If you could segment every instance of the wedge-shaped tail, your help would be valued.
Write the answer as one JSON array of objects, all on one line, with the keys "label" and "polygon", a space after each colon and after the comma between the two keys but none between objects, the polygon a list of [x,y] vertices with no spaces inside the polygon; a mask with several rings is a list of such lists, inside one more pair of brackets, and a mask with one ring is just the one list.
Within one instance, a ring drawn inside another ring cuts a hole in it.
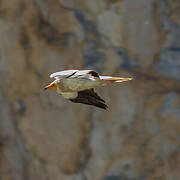
[{"label": "wedge-shaped tail", "polygon": [[128,81],[134,79],[132,78],[128,78],[118,77],[104,76],[100,76],[100,79],[106,81],[107,82],[118,83]]}]

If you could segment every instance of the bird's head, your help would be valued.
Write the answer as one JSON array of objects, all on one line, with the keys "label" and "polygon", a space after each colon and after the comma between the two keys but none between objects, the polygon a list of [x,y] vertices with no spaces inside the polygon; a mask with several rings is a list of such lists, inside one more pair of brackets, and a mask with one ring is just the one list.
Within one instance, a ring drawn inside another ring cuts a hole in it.
[{"label": "bird's head", "polygon": [[44,90],[50,89],[51,90],[57,90],[57,88],[56,81],[54,81],[48,85],[44,87]]}]

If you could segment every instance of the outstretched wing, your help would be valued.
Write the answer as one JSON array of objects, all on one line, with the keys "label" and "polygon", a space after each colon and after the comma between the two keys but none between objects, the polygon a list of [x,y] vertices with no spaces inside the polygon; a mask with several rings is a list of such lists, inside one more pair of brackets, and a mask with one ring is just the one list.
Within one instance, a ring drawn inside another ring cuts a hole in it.
[{"label": "outstretched wing", "polygon": [[78,78],[76,77],[81,78],[92,78],[96,77],[96,78],[98,77],[99,79],[99,75],[96,71],[92,70],[64,70],[66,71],[62,71],[54,73],[50,75],[50,78],[56,78],[54,79],[63,78]]},{"label": "outstretched wing", "polygon": [[106,110],[108,107],[103,99],[95,92],[94,93],[94,89],[90,89],[88,90],[80,91],[79,90],[78,95],[77,97],[73,99],[68,99],[75,103],[81,103],[90,105],[98,107]]},{"label": "outstretched wing", "polygon": [[56,72],[50,75],[50,78],[56,78],[54,79],[61,78],[66,78],[73,75],[74,74],[78,71],[80,70],[66,70],[64,71]]}]

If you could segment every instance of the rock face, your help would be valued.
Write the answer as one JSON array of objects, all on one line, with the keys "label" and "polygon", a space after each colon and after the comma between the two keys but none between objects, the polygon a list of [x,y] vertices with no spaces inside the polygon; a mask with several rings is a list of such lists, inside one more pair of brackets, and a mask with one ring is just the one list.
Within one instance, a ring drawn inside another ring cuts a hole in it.
[{"label": "rock face", "polygon": [[[17,0],[1,0],[0,5],[0,144],[0,179],[5,180],[146,180],[166,180],[179,180],[180,174],[180,53],[180,0],[133,0]],[[104,74],[135,77],[134,81],[115,86],[99,89],[100,94],[104,96],[111,109],[107,112],[92,107],[71,103],[60,97],[54,92],[43,92],[42,87],[50,82],[49,74],[56,71],[73,68],[78,69],[94,69]]]}]

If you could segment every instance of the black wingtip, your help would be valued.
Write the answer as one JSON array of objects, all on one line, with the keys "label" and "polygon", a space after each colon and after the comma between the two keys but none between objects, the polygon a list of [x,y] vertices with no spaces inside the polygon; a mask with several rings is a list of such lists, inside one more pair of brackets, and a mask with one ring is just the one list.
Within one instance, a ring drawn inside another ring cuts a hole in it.
[{"label": "black wingtip", "polygon": [[92,103],[92,105],[105,110],[108,110],[109,107],[104,103],[103,103],[99,101]]},{"label": "black wingtip", "polygon": [[108,107],[102,108],[101,106],[100,108],[106,111],[110,110],[109,109]]},{"label": "black wingtip", "polygon": [[108,110],[108,107],[103,99],[101,98],[100,97],[97,93],[95,93],[93,89],[89,89],[91,90],[80,91],[79,90],[78,95],[77,97],[73,99],[68,99],[71,101],[75,103],[81,103],[93,106],[106,110]]}]

